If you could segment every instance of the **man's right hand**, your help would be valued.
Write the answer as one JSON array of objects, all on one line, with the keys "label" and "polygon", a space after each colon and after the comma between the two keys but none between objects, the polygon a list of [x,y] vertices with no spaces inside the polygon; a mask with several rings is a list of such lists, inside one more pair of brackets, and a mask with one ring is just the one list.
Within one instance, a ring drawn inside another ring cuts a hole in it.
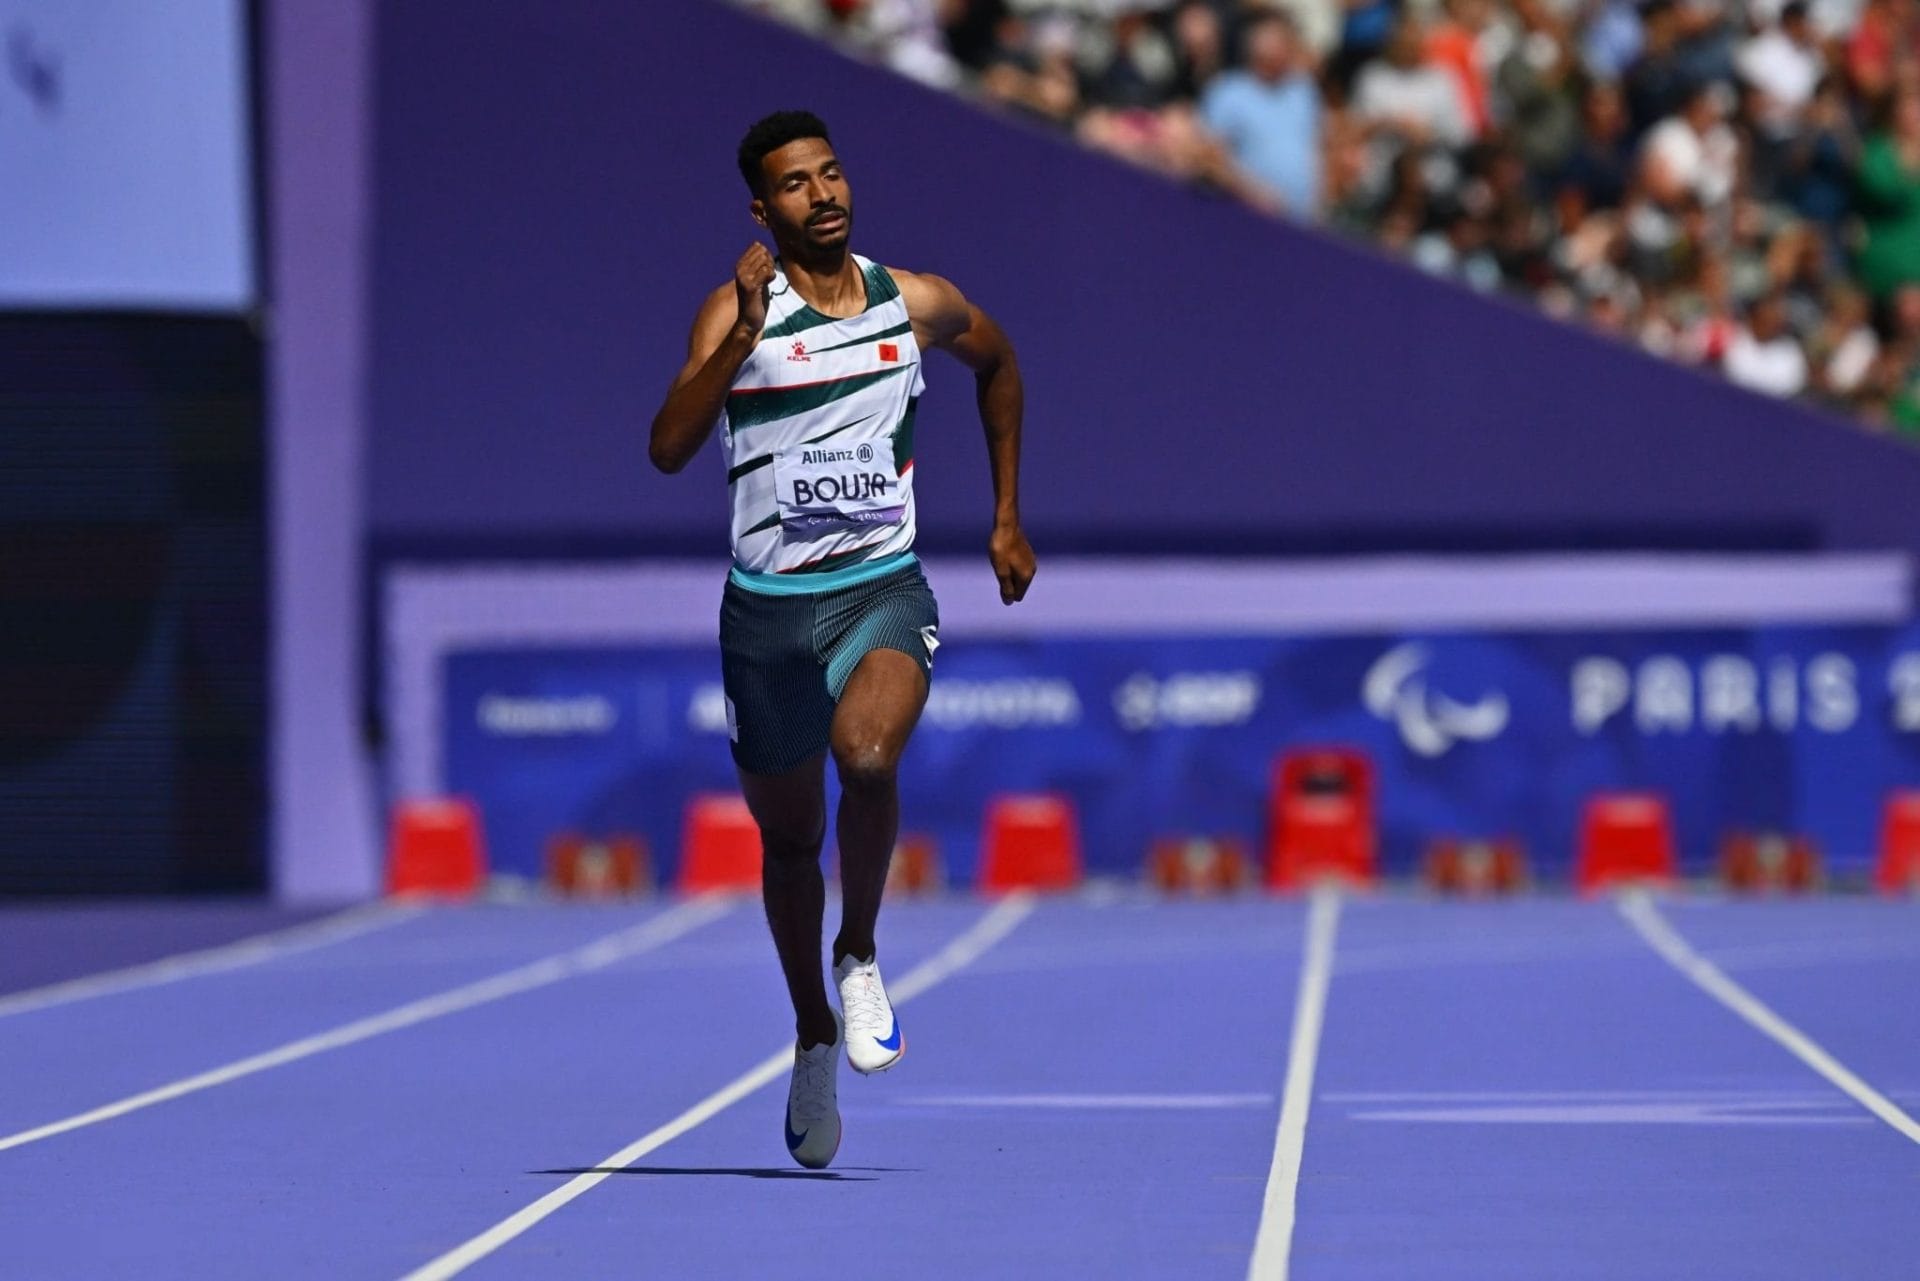
[{"label": "man's right hand", "polygon": [[769,300],[769,288],[775,274],[773,258],[763,243],[756,242],[747,249],[736,265],[735,280],[737,311],[737,325],[744,326],[752,337],[757,338],[765,324]]}]

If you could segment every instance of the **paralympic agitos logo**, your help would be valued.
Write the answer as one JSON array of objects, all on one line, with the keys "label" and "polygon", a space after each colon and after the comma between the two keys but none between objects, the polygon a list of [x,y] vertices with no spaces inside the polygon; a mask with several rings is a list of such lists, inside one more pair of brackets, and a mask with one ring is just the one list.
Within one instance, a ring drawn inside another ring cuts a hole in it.
[{"label": "paralympic agitos logo", "polygon": [[1510,707],[1505,695],[1492,691],[1473,703],[1462,703],[1429,688],[1424,670],[1430,657],[1427,648],[1415,642],[1394,647],[1373,664],[1363,679],[1363,700],[1370,713],[1395,725],[1407,747],[1421,756],[1440,757],[1460,741],[1484,741],[1498,736],[1510,722]]}]

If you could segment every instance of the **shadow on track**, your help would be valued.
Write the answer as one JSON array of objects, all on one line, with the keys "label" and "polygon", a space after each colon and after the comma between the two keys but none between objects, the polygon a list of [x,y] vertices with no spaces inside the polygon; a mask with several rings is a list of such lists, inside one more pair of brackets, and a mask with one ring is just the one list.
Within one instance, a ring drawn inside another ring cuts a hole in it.
[{"label": "shadow on track", "polygon": [[909,1173],[918,1171],[881,1167],[846,1167],[861,1173],[851,1176],[841,1171],[813,1171],[779,1168],[630,1166],[626,1167],[583,1167],[536,1170],[534,1174],[576,1176],[586,1174],[648,1175],[661,1176],[716,1176],[784,1180],[827,1181],[874,1181],[871,1175],[881,1173]]}]

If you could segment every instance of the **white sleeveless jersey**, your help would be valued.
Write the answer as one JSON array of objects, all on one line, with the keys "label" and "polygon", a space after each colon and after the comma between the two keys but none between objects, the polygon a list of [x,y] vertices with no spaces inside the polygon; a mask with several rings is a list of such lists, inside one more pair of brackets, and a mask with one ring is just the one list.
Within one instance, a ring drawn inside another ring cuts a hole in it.
[{"label": "white sleeveless jersey", "polygon": [[829,573],[911,551],[916,531],[912,482],[914,410],[924,388],[919,351],[899,289],[886,268],[855,255],[866,285],[867,309],[851,318],[830,318],[804,303],[777,262],[766,324],[758,344],[736,376],[719,423],[730,493],[732,553],[736,569],[752,574],[804,575]]}]

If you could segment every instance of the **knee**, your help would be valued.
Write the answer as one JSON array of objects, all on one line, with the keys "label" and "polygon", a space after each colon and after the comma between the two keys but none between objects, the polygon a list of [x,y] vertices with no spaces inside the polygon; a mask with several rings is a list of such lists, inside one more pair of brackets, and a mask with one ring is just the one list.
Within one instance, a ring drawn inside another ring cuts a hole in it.
[{"label": "knee", "polygon": [[824,841],[824,823],[809,836],[800,831],[761,827],[761,838],[764,867],[769,874],[789,874],[817,863]]},{"label": "knee", "polygon": [[863,742],[835,749],[836,767],[843,791],[868,794],[889,792],[895,787],[897,772],[897,758],[878,743]]}]

